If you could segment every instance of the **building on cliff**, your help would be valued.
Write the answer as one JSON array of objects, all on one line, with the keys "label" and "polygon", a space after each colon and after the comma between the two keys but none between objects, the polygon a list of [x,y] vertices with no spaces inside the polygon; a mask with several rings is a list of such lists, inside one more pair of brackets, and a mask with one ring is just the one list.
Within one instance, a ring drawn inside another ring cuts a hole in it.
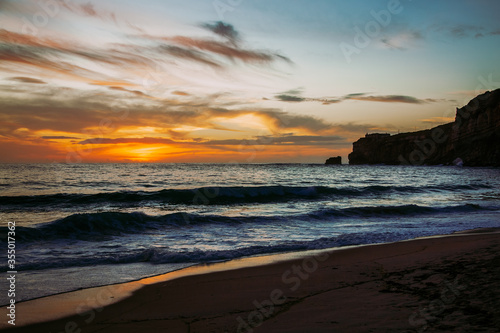
[{"label": "building on cliff", "polygon": [[367,135],[353,143],[353,151],[349,156],[349,164],[425,165],[451,165],[458,157],[462,160],[464,166],[500,166],[500,89],[477,96],[465,106],[457,110],[455,121],[450,123],[427,130],[393,135],[376,133]]}]

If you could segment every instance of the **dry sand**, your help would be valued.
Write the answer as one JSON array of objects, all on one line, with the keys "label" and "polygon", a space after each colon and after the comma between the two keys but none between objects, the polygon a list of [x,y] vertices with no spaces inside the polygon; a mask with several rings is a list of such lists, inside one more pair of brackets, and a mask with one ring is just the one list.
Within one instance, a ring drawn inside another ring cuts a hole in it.
[{"label": "dry sand", "polygon": [[[141,281],[68,293],[17,304],[15,332],[273,332],[500,332],[500,231],[495,229],[480,229],[472,232],[400,242],[237,260],[225,263],[195,267]],[[4,318],[1,328],[6,329]],[[4,306],[2,316],[6,319]]]}]

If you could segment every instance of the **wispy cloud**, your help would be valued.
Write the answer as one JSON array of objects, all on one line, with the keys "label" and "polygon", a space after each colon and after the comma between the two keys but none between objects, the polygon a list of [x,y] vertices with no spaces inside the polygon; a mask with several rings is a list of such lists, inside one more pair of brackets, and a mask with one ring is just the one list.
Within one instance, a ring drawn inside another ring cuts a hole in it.
[{"label": "wispy cloud", "polygon": [[337,99],[327,98],[318,98],[302,97],[303,90],[301,87],[296,89],[292,89],[275,95],[275,99],[285,102],[320,102],[326,105],[341,102]]},{"label": "wispy cloud", "polygon": [[428,99],[420,99],[412,96],[400,95],[386,95],[384,96],[361,96],[346,98],[346,99],[362,101],[378,102],[391,103],[398,103],[419,104],[426,103],[432,101]]},{"label": "wispy cloud", "polygon": [[[69,40],[44,34],[26,34],[5,29],[0,29],[0,68],[11,71],[13,67],[23,69],[23,73],[33,72],[33,68],[54,73],[67,79],[88,82],[122,82],[123,87],[131,82],[141,82],[145,73],[167,73],[169,68],[176,70],[178,66],[185,66],[188,70],[190,65],[177,62],[176,60],[182,60],[220,70],[231,68],[237,63],[264,66],[268,67],[276,62],[293,63],[285,55],[267,50],[256,50],[242,40],[240,33],[232,24],[220,22],[200,24],[201,28],[212,33],[207,37],[195,37],[187,35],[163,35],[157,36],[146,33],[140,28],[140,32],[127,22],[128,31],[127,40],[117,36],[117,43],[103,44],[99,47],[91,47],[83,41]],[[90,3],[75,3],[59,0],[58,7],[75,15],[98,18],[103,21],[118,24],[119,20],[114,12],[108,11]],[[8,8],[18,16],[29,15],[33,9],[28,6],[9,2]],[[59,20],[65,17],[63,12],[52,20]],[[88,66],[89,62],[96,64]]]},{"label": "wispy cloud", "polygon": [[121,86],[110,86],[107,88],[114,90],[126,92],[133,94],[137,96],[150,97],[150,96],[146,94],[141,91],[135,90],[130,90],[125,88]]},{"label": "wispy cloud", "polygon": [[350,143],[344,137],[338,136],[313,136],[287,135],[285,136],[260,136],[243,140],[232,139],[220,140],[206,140],[200,139],[188,141],[178,141],[170,139],[146,137],[140,138],[118,138],[114,139],[108,138],[95,138],[84,140],[77,143],[80,145],[111,145],[136,143],[143,144],[164,144],[169,145],[173,144],[177,145],[206,146],[236,146],[241,145],[244,140],[245,145],[254,146],[270,146],[281,145],[286,146],[293,145],[316,146],[330,145]]},{"label": "wispy cloud", "polygon": [[397,50],[404,51],[415,46],[415,43],[419,41],[424,39],[422,32],[413,30],[404,30],[394,34],[388,34],[382,37],[380,40],[381,45],[386,48]]},{"label": "wispy cloud", "polygon": [[83,4],[72,1],[62,0],[56,0],[58,4],[68,11],[80,16],[93,17],[98,18],[102,20],[107,21],[111,20],[115,23],[118,23],[117,18],[115,13],[111,11],[105,10],[101,8],[97,9],[91,2],[83,3]]},{"label": "wispy cloud", "polygon": [[424,41],[438,37],[439,39],[446,38],[458,39],[471,38],[479,38],[496,36],[500,36],[500,27],[496,28],[489,28],[480,25],[466,24],[461,23],[457,24],[443,23],[438,23],[422,27],[413,27],[401,22],[395,22],[384,28],[379,37],[375,37],[376,45],[383,48],[399,51],[405,51],[419,47]]},{"label": "wispy cloud", "polygon": [[476,38],[480,38],[490,36],[496,36],[500,35],[500,28],[494,29],[489,29],[479,25],[463,24],[457,24],[453,25],[447,24],[434,24],[428,28],[429,31],[440,33],[456,38],[469,38],[471,37]]},{"label": "wispy cloud", "polygon": [[326,105],[335,103],[339,103],[343,101],[349,100],[366,101],[373,102],[396,103],[418,104],[438,102],[438,100],[429,98],[425,99],[420,99],[412,96],[400,95],[370,95],[366,93],[353,93],[338,97],[334,97],[314,98],[304,97],[300,96],[301,91],[297,91],[297,95],[279,94],[275,96],[276,100],[287,102],[320,102]]},{"label": "wispy cloud", "polygon": [[[220,56],[229,60],[232,61],[238,60],[244,63],[257,63],[268,64],[278,60],[289,62],[291,62],[291,60],[285,56],[268,51],[259,51],[243,48],[238,45],[236,46],[231,43],[216,41],[216,40],[193,38],[184,36],[164,37],[158,37],[148,36],[148,38],[166,42],[173,45],[163,45],[159,47],[182,47],[187,51],[191,51],[187,55],[189,58],[193,52],[205,52],[205,56],[201,57],[201,62],[207,62],[207,59],[210,55],[215,56]],[[183,58],[185,55],[180,53],[176,55]],[[222,66],[222,65],[219,61],[219,65]],[[191,60],[198,60],[194,58]]]},{"label": "wispy cloud", "polygon": [[213,60],[202,52],[188,48],[178,47],[180,46],[166,45],[162,45],[158,47],[159,51],[170,55],[177,58],[194,61],[202,64],[211,66],[217,68],[222,68],[221,64]]},{"label": "wispy cloud", "polygon": [[113,80],[111,76],[81,66],[75,63],[73,59],[78,58],[100,63],[106,65],[111,65],[115,68],[123,68],[123,66],[142,66],[151,65],[151,60],[131,52],[127,52],[115,50],[87,50],[83,47],[72,42],[62,41],[13,32],[5,29],[0,29],[0,58],[6,66],[9,63],[16,63],[22,66],[31,66],[87,81],[92,80]]},{"label": "wispy cloud", "polygon": [[37,84],[46,84],[48,83],[44,81],[39,79],[28,77],[10,77],[12,78],[8,78],[8,80],[13,81],[24,83]]}]

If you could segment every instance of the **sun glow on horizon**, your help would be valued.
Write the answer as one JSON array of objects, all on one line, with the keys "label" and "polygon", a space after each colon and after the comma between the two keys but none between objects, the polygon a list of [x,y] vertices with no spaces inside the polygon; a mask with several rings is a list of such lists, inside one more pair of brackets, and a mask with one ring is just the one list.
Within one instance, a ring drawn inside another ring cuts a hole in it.
[{"label": "sun glow on horizon", "polygon": [[[295,161],[321,163],[331,156],[341,155],[345,161],[354,141],[370,132],[378,131],[394,133],[423,129],[450,121],[454,116],[455,108],[465,105],[480,92],[497,88],[500,74],[494,54],[500,53],[498,18],[491,14],[500,11],[500,2],[486,0],[482,6],[472,6],[466,3],[410,2],[400,5],[405,8],[364,47],[349,56],[339,46],[356,42],[356,26],[375,22],[371,13],[387,8],[387,1],[319,1],[317,7],[304,2],[277,0],[263,4],[243,2],[222,20],[218,19],[211,2],[196,0],[189,4],[164,0],[150,0],[147,7],[130,0],[117,1],[73,0],[70,7],[59,1],[52,2],[58,12],[43,25],[25,21],[45,13],[42,2],[31,0],[5,0],[1,5],[0,37],[0,162],[31,161],[145,162],[156,161],[203,162],[252,161],[267,162]],[[424,12],[447,13],[446,23],[435,24]]]}]

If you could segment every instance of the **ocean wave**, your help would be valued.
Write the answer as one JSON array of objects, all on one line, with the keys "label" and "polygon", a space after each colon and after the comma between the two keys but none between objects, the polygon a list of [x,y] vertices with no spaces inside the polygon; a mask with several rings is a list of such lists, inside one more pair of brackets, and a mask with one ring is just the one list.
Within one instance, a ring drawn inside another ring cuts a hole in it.
[{"label": "ocean wave", "polygon": [[107,193],[86,194],[76,193],[63,193],[46,195],[24,196],[0,196],[0,208],[7,210],[19,210],[53,206],[60,207],[118,205],[118,206],[135,207],[148,203],[157,204],[211,205],[251,203],[265,203],[282,202],[292,200],[313,200],[331,197],[360,197],[394,193],[409,194],[441,191],[445,192],[470,191],[493,188],[489,185],[481,184],[474,184],[470,185],[461,185],[405,186],[376,185],[360,187],[338,187],[316,186],[305,187],[295,186],[271,186],[207,187],[192,189],[166,189],[158,191],[122,191]]},{"label": "ocean wave", "polygon": [[117,251],[90,256],[72,256],[53,258],[34,257],[32,260],[20,263],[16,266],[21,270],[38,270],[54,268],[77,267],[100,265],[123,264],[145,262],[153,264],[182,263],[200,263],[222,261],[251,256],[328,248],[352,245],[369,244],[401,240],[410,237],[405,234],[393,234],[385,231],[384,233],[353,233],[321,238],[310,241],[286,241],[266,246],[251,246],[225,250],[202,250],[197,248],[175,251],[169,248],[150,247],[143,249]]},{"label": "ocean wave", "polygon": [[325,209],[309,214],[311,216],[319,219],[323,219],[334,216],[337,217],[382,217],[405,216],[428,214],[432,214],[449,213],[449,214],[475,211],[480,210],[488,210],[491,208],[484,207],[474,204],[468,204],[456,206],[434,207],[422,206],[411,204],[413,205],[389,206],[381,206],[353,207],[341,209]]},{"label": "ocean wave", "polygon": [[[378,217],[389,218],[401,216],[409,216],[427,214],[450,214],[492,209],[478,205],[467,204],[459,206],[431,207],[413,205],[336,208],[327,208],[314,211],[305,214],[268,216],[243,216],[238,217],[181,213],[175,213],[157,216],[153,216],[138,212],[129,213],[119,212],[111,212],[80,214],[74,214],[62,219],[34,227],[24,227],[20,226],[16,228],[17,240],[22,243],[63,239],[74,239],[90,241],[100,241],[126,234],[135,234],[157,230],[164,232],[171,228],[179,228],[198,225],[215,224],[234,225],[256,223],[286,223],[291,220],[304,221],[312,221],[317,220],[331,222],[336,222],[344,218],[355,218]],[[8,231],[7,227],[0,227],[0,234],[6,235]]]}]

